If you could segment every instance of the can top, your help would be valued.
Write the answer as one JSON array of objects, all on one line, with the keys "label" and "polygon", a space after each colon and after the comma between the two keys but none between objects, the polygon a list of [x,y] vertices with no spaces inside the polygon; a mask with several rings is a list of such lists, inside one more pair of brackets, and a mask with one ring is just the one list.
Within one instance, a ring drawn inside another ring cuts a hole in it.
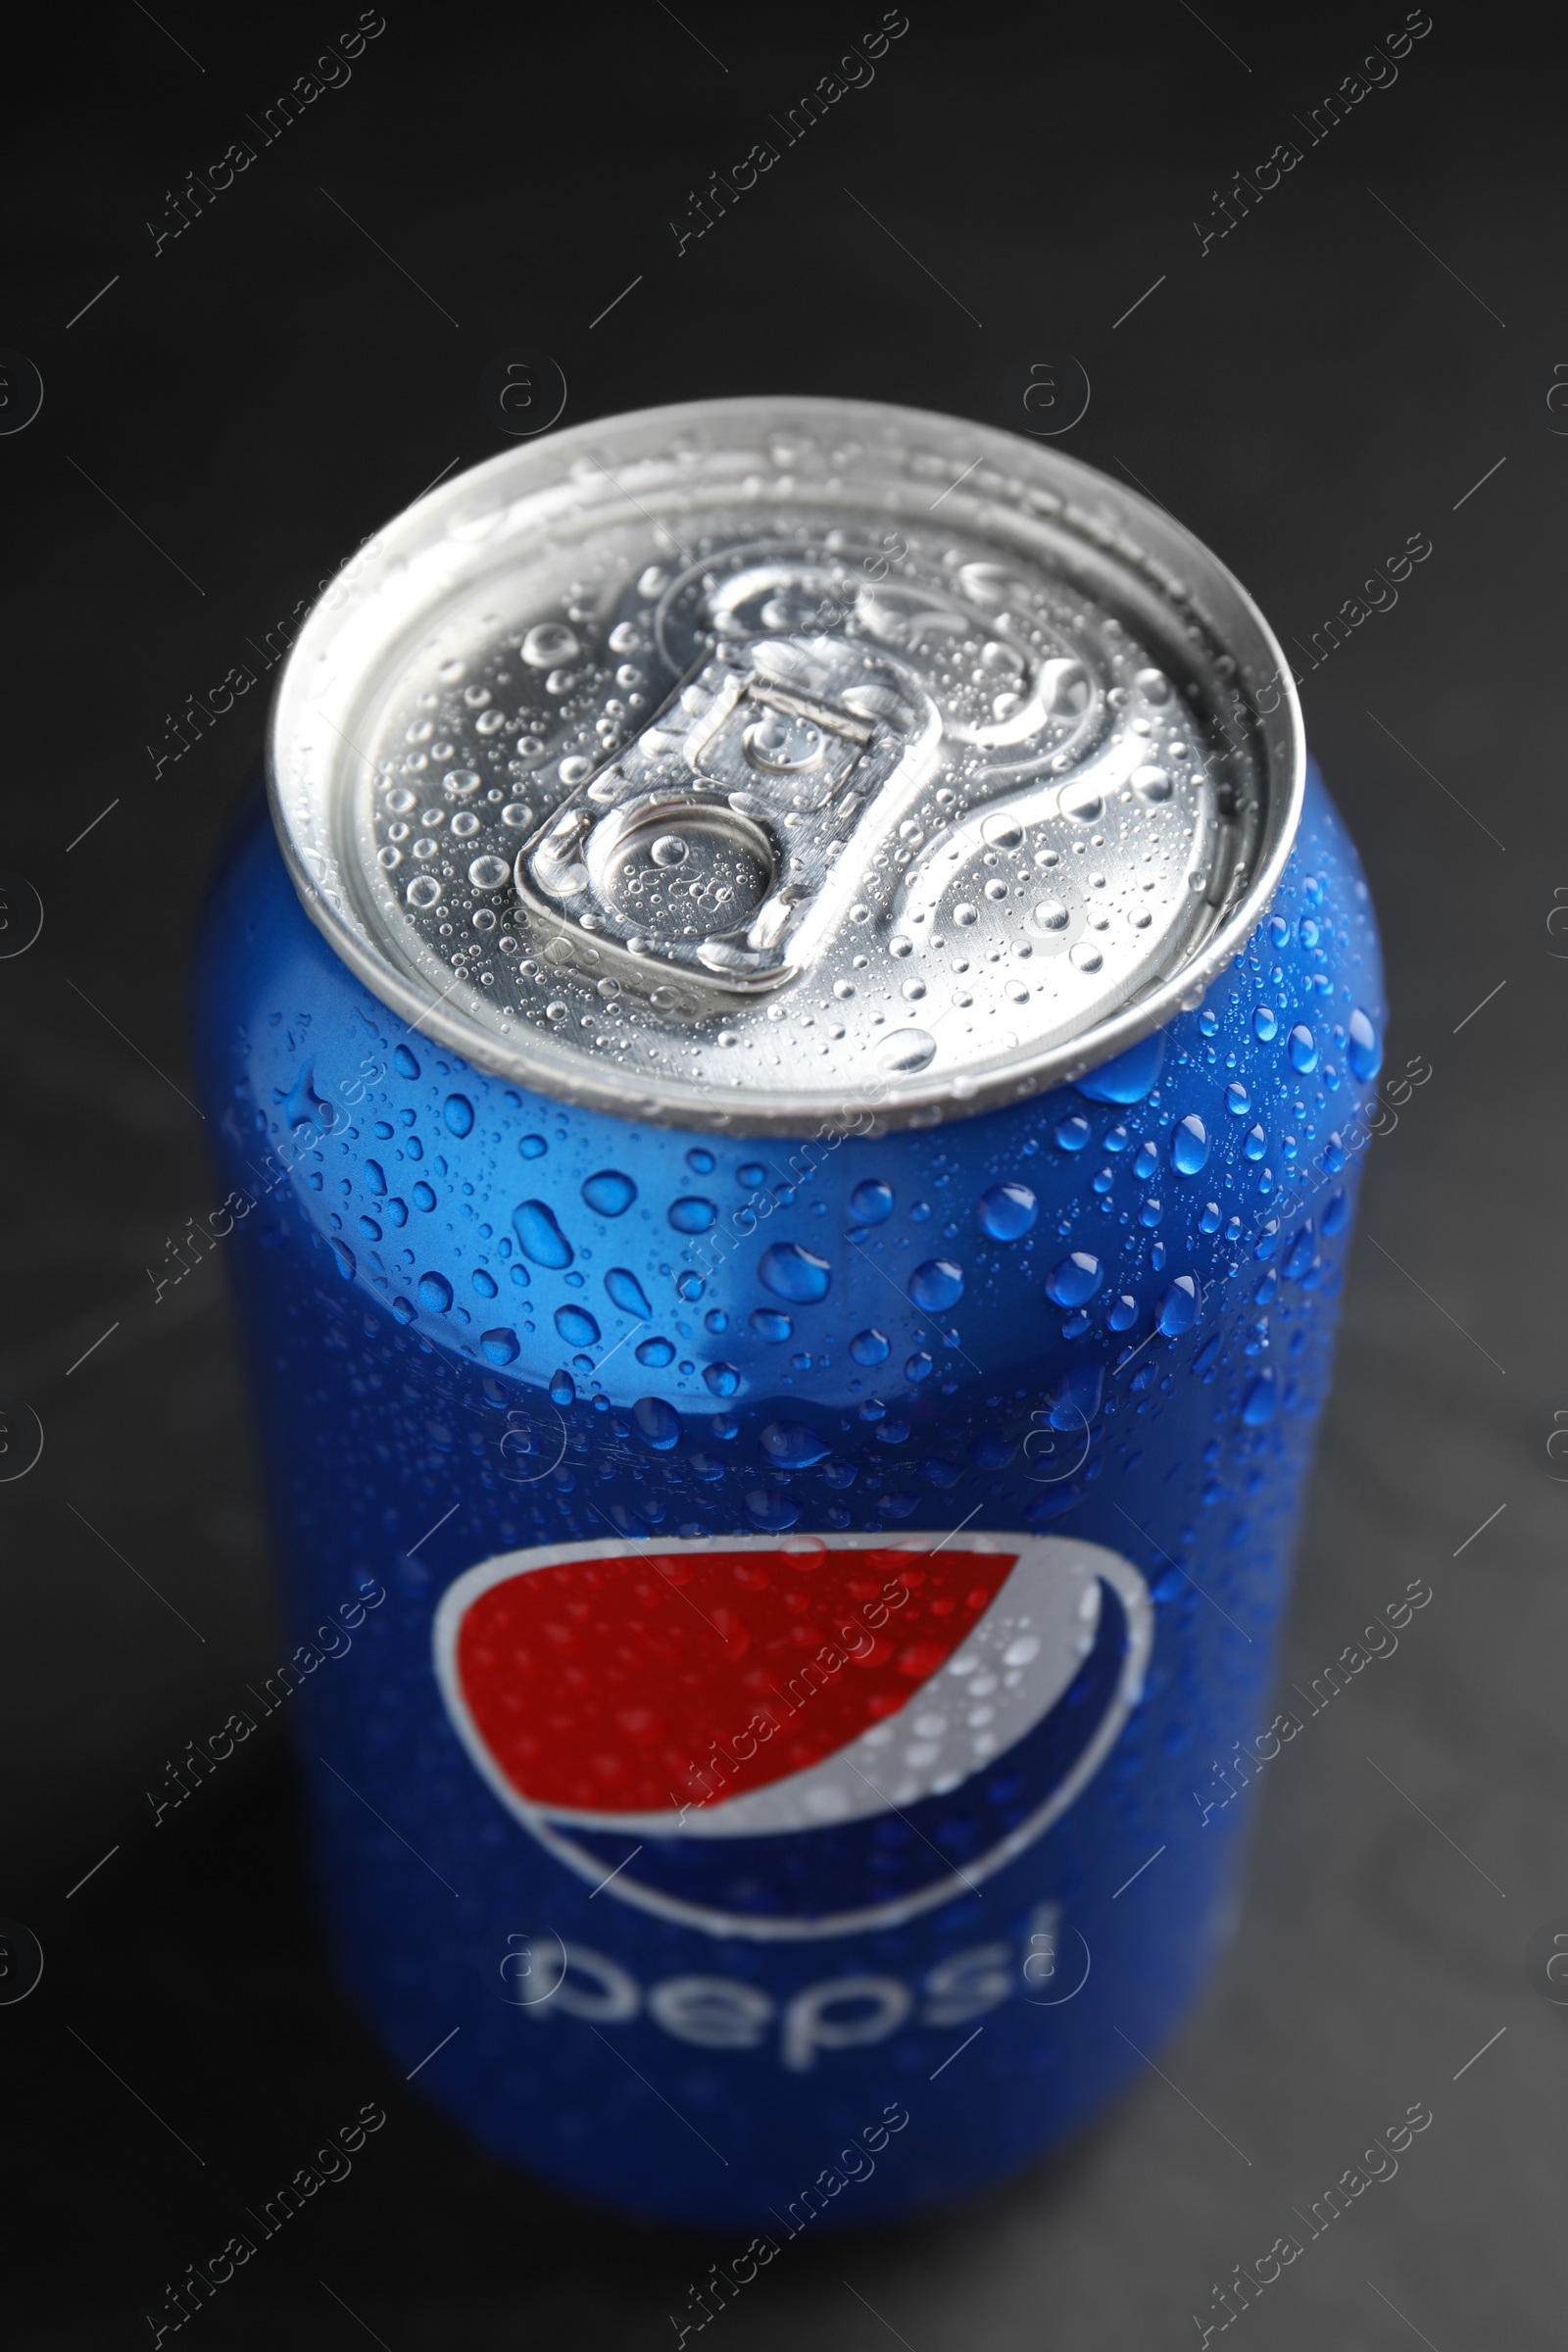
[{"label": "can top", "polygon": [[1266,623],[1229,570],[1160,509],[1056,451],[961,419],[848,400],[747,398],[666,408],[595,422],[506,453],[416,501],[348,564],[309,615],[279,681],[269,752],[274,819],[305,906],[337,952],[412,1026],[538,1093],[658,1122],[743,1132],[930,1124],[1069,1081],[1195,1004],[1260,916],[1287,858],[1303,792],[1305,749],[1290,671]]}]

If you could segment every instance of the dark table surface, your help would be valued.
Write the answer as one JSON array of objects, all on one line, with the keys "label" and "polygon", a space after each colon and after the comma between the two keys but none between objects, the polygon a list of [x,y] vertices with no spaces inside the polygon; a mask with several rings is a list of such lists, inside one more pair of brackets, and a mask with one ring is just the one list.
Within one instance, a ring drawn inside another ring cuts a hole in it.
[{"label": "dark table surface", "polygon": [[[1412,2100],[1434,2127],[1244,2322],[1255,2349],[1558,2342],[1568,2021],[1525,1960],[1530,1936],[1567,1910],[1562,1674],[1568,1376],[1557,1339],[1567,941],[1547,920],[1568,886],[1559,654],[1568,450],[1546,393],[1568,336],[1560,284],[1565,183],[1546,19],[1442,10],[1395,68],[1360,62],[1403,13],[1273,24],[1239,10],[911,12],[907,30],[709,234],[679,246],[692,200],[859,37],[841,12],[389,10],[343,79],[267,144],[253,124],[336,35],[320,13],[219,19],[169,4],[36,20],[33,66],[12,79],[1,339],[42,371],[42,412],[0,445],[8,513],[4,865],[32,882],[47,915],[36,946],[1,965],[6,1238],[0,1386],[44,1424],[38,1467],[0,1490],[5,1823],[0,1908],[42,1939],[44,1981],[0,2019],[9,2187],[8,2339],[28,2352],[148,2341],[142,2313],[227,2227],[231,2199],[373,2095],[391,2124],[348,2183],[199,2319],[210,2346],[655,2346],[716,2246],[632,2228],[491,2166],[400,2084],[332,1987],[309,1914],[288,1756],[260,1740],[190,1821],[150,1832],[142,1788],[275,1652],[274,1606],[221,1271],[209,1265],[155,1311],[146,1268],[210,1193],[186,1050],[186,963],[201,882],[259,750],[259,693],[160,770],[172,721],[432,476],[503,446],[475,389],[497,352],[543,349],[565,369],[568,422],[663,400],[776,388],[881,398],[1007,423],[1005,370],[1019,355],[1071,351],[1089,372],[1091,408],[1061,445],[1163,501],[1233,565],[1293,649],[1415,532],[1434,550],[1402,591],[1305,678],[1307,727],[1365,857],[1387,936],[1396,1068],[1420,1055],[1433,1073],[1374,1151],[1282,1680],[1307,1680],[1414,1576],[1435,1601],[1268,1779],[1243,1926],[1197,2014],[1133,2093],[1069,2152],[980,2204],[898,2232],[801,2243],[724,2317],[729,2345],[1126,2348],[1194,2341],[1193,2312]],[[1301,159],[1224,234],[1219,193],[1287,140]],[[257,160],[175,231],[179,189],[240,138]]]}]

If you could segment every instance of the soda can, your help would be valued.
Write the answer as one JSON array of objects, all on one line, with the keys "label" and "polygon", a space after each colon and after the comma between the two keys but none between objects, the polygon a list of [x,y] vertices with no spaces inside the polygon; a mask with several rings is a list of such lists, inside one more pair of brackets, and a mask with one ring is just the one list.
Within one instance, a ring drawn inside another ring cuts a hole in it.
[{"label": "soda can", "polygon": [[1166,514],[1054,449],[960,420],[850,401],[737,399],[616,417],[514,449],[430,493],[368,543],[306,618],[279,681],[270,738],[270,809],[238,832],[209,899],[197,985],[199,1052],[289,1617],[289,1652],[255,1696],[296,1725],[335,1965],[404,2074],[491,2151],[623,2210],[743,2232],[725,2293],[806,2226],[885,2219],[976,2189],[1060,2141],[1135,2077],[1180,2020],[1232,1926],[1250,1786],[1301,1728],[1270,1695],[1272,1654],[1330,1354],[1384,1019],[1377,932],[1355,854],[1306,756],[1289,663],[1238,582]]}]

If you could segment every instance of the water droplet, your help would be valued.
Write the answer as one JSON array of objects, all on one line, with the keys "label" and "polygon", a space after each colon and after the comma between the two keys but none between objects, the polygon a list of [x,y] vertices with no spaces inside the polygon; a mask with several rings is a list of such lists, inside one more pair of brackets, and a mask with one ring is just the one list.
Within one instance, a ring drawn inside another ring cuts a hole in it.
[{"label": "water droplet", "polygon": [[556,1308],[554,1319],[558,1334],[571,1347],[584,1348],[597,1344],[600,1338],[600,1328],[596,1320],[587,1310],[576,1304],[566,1304]]},{"label": "water droplet", "polygon": [[703,1197],[684,1197],[672,1202],[667,1213],[669,1225],[681,1234],[694,1235],[709,1231],[715,1223],[718,1211],[715,1204]]},{"label": "water droplet", "polygon": [[1076,1365],[1055,1382],[1047,1398],[1051,1427],[1058,1431],[1082,1434],[1099,1413],[1102,1395],[1104,1367],[1097,1363]]},{"label": "water droplet", "polygon": [[758,1269],[760,1282],[775,1295],[798,1304],[816,1303],[826,1297],[831,1281],[830,1263],[797,1243],[782,1243],[770,1247],[763,1254]]},{"label": "water droplet", "polygon": [[859,1333],[850,1342],[850,1352],[856,1362],[863,1366],[870,1366],[885,1360],[890,1352],[890,1341],[873,1327]]},{"label": "water droplet", "polygon": [[1288,1054],[1293,1067],[1302,1075],[1310,1075],[1316,1070],[1320,1057],[1313,1032],[1305,1024],[1298,1023],[1291,1028],[1288,1040]]},{"label": "water droplet", "polygon": [[1086,972],[1094,972],[1102,968],[1103,956],[1100,949],[1089,942],[1080,940],[1069,951],[1069,959],[1075,967]]},{"label": "water droplet", "polygon": [[778,1421],[766,1425],[760,1433],[760,1444],[771,1459],[786,1467],[799,1469],[809,1467],[827,1456],[832,1449],[814,1429],[801,1422]]},{"label": "water droplet", "polygon": [[1267,1150],[1267,1141],[1266,1132],[1260,1124],[1254,1124],[1249,1131],[1244,1143],[1244,1150],[1247,1159],[1255,1162],[1262,1159]]},{"label": "water droplet", "polygon": [[552,1373],[549,1385],[549,1393],[552,1402],[563,1409],[575,1401],[575,1387],[570,1375],[564,1368]]},{"label": "water droplet", "polygon": [[965,927],[971,926],[977,921],[977,911],[972,904],[964,902],[956,905],[954,909],[954,919],[959,925]]},{"label": "water droplet", "polygon": [[1087,709],[1093,693],[1092,681],[1084,664],[1075,659],[1055,658],[1045,662],[1041,671],[1041,692],[1044,705],[1052,715],[1059,717],[1077,717]]},{"label": "water droplet", "polygon": [[652,862],[662,868],[668,869],[680,865],[689,855],[689,844],[677,835],[664,833],[654,840],[649,853]]},{"label": "water droplet", "polygon": [[1382,1047],[1377,1029],[1364,1010],[1357,1006],[1351,1012],[1348,1024],[1347,1055],[1352,1073],[1357,1080],[1367,1082],[1376,1076],[1381,1066]]},{"label": "water droplet", "polygon": [[769,1344],[781,1344],[792,1338],[794,1326],[791,1318],[777,1310],[760,1308],[753,1311],[749,1319],[749,1328],[754,1336]]},{"label": "water droplet", "polygon": [[504,1366],[515,1361],[519,1353],[519,1344],[514,1331],[507,1327],[501,1327],[482,1333],[480,1341],[481,1349],[489,1361]]},{"label": "water droplet", "polygon": [[1156,1312],[1157,1329],[1167,1337],[1176,1337],[1191,1328],[1198,1310],[1198,1286],[1194,1277],[1190,1274],[1177,1277],[1160,1297]]},{"label": "water droplet", "polygon": [[1156,706],[1162,706],[1170,701],[1172,690],[1170,682],[1166,675],[1157,668],[1146,667],[1137,672],[1133,681],[1135,687],[1148,703]]},{"label": "water droplet", "polygon": [[673,1344],[665,1337],[651,1337],[637,1346],[634,1351],[638,1362],[649,1368],[662,1368],[673,1360],[675,1352]]},{"label": "water droplet", "polygon": [[630,1177],[617,1170],[606,1169],[589,1176],[581,1185],[581,1196],[589,1207],[597,1213],[609,1217],[620,1216],[637,1199],[637,1187]]},{"label": "water droplet", "polygon": [[[340,1274],[347,1280],[354,1279],[357,1261],[354,1253],[347,1244],[337,1239],[333,1239],[330,1246]],[[449,1291],[448,1296],[448,1304],[451,1296]]]},{"label": "water droplet", "polygon": [[1245,1424],[1255,1427],[1265,1424],[1273,1418],[1277,1401],[1275,1376],[1272,1368],[1265,1368],[1251,1382],[1243,1400],[1241,1418]]},{"label": "water droplet", "polygon": [[1152,1175],[1158,1163],[1158,1152],[1152,1141],[1145,1140],[1140,1146],[1132,1164],[1132,1173],[1138,1181],[1145,1182]]},{"label": "water droplet", "polygon": [[609,1297],[617,1307],[641,1320],[648,1320],[652,1313],[652,1308],[639,1282],[629,1270],[622,1268],[611,1268],[604,1277],[604,1287]]},{"label": "water droplet", "polygon": [[662,1397],[646,1396],[635,1401],[632,1407],[632,1418],[639,1434],[652,1448],[662,1451],[669,1450],[679,1444],[681,1433],[680,1416],[669,1403]]},{"label": "water droplet", "polygon": [[937,1050],[936,1040],[923,1030],[912,1027],[895,1032],[882,1041],[876,1049],[874,1057],[879,1068],[888,1073],[912,1072],[926,1067],[933,1058]]},{"label": "water droplet", "polygon": [[421,1275],[416,1286],[420,1305],[429,1313],[445,1313],[451,1308],[454,1294],[451,1283],[440,1273],[431,1271]]},{"label": "water droplet", "polygon": [[1218,1202],[1210,1201],[1205,1203],[1199,1221],[1199,1231],[1205,1235],[1210,1235],[1218,1230],[1222,1221],[1222,1215]]},{"label": "water droplet", "polygon": [[879,1179],[867,1179],[857,1185],[850,1197],[849,1206],[854,1217],[860,1225],[873,1226],[885,1222],[892,1214],[895,1204],[895,1198],[892,1188]]},{"label": "water droplet", "polygon": [[541,1200],[533,1200],[520,1204],[513,1210],[513,1223],[525,1255],[534,1262],[553,1269],[562,1269],[570,1265],[573,1257],[572,1248],[562,1232],[550,1207]]},{"label": "water droplet", "polygon": [[395,1069],[405,1078],[416,1079],[420,1075],[419,1065],[414,1054],[406,1045],[400,1043],[394,1048],[393,1060]]},{"label": "water droplet", "polygon": [[1112,1331],[1121,1332],[1131,1328],[1138,1316],[1138,1303],[1136,1298],[1129,1294],[1122,1294],[1115,1298],[1106,1313],[1106,1324]]},{"label": "water droplet", "polygon": [[781,1533],[795,1526],[800,1516],[799,1508],[782,1494],[769,1491],[760,1490],[745,1495],[745,1508],[755,1524],[764,1533]]},{"label": "water droplet", "polygon": [[977,1202],[977,1221],[988,1236],[1004,1243],[1017,1240],[1032,1230],[1038,1215],[1038,1203],[1033,1190],[1021,1183],[1011,1180],[990,1188]]},{"label": "water droplet", "polygon": [[471,1132],[474,1122],[474,1113],[470,1101],[461,1094],[453,1094],[446,1099],[443,1107],[444,1120],[448,1129],[455,1137],[464,1138]]},{"label": "water droplet", "polygon": [[536,1134],[528,1134],[519,1139],[517,1148],[519,1155],[530,1160],[544,1155],[549,1151],[545,1138]]},{"label": "water droplet", "polygon": [[[474,859],[468,867],[468,879],[475,888],[487,892],[500,888],[510,877],[513,869],[504,858],[492,854],[485,854]],[[411,896],[416,885],[410,885]]]},{"label": "water droplet", "polygon": [[1323,1208],[1321,1222],[1324,1235],[1333,1238],[1347,1229],[1349,1219],[1349,1200],[1345,1190],[1337,1190],[1330,1198]]},{"label": "water droplet", "polygon": [[1225,1100],[1227,1109],[1231,1115],[1239,1118],[1247,1116],[1251,1108],[1250,1098],[1247,1089],[1240,1081],[1234,1081],[1227,1088]]},{"label": "water droplet", "polygon": [[1298,1282],[1309,1272],[1315,1255],[1315,1239],[1312,1221],[1308,1218],[1294,1238],[1282,1262],[1282,1271],[1286,1279]]},{"label": "water droplet", "polygon": [[1141,800],[1148,804],[1159,804],[1169,799],[1172,787],[1170,777],[1164,768],[1151,764],[1138,767],[1133,771],[1129,780],[1133,790]]},{"label": "water droplet", "polygon": [[411,880],[407,886],[406,897],[409,904],[417,909],[424,910],[434,906],[440,901],[442,894],[442,883],[433,875],[421,874]]},{"label": "water droplet", "polygon": [[1172,1134],[1170,1152],[1171,1164],[1181,1176],[1194,1176],[1203,1168],[1209,1155],[1210,1147],[1204,1123],[1196,1113],[1188,1113],[1178,1124]]},{"label": "water droplet", "polygon": [[1064,814],[1084,824],[1092,823],[1102,815],[1103,808],[1102,794],[1091,784],[1082,782],[1062,788],[1058,796],[1058,806]]},{"label": "water droplet", "polygon": [[[1124,1106],[1144,1100],[1153,1087],[1162,1065],[1165,1047],[1164,1034],[1157,1030],[1120,1055],[1099,1066],[1074,1082],[1078,1092],[1092,1101]],[[1107,1136],[1107,1149],[1116,1148]]]},{"label": "water droplet", "polygon": [[1279,1023],[1274,1008],[1266,1004],[1260,1004],[1253,1010],[1252,1023],[1254,1034],[1261,1043],[1271,1043],[1277,1034]]},{"label": "water droplet", "polygon": [[1068,1308],[1080,1307],[1097,1293],[1103,1278],[1103,1270],[1098,1257],[1088,1251],[1075,1251],[1056,1262],[1046,1279],[1046,1294],[1058,1305]]},{"label": "water droplet", "polygon": [[533,667],[548,669],[575,661],[580,651],[578,640],[570,629],[562,623],[546,622],[537,624],[528,630],[522,641],[521,650],[523,660]]},{"label": "water droplet", "polygon": [[703,1378],[706,1386],[711,1394],[720,1396],[734,1396],[740,1386],[740,1375],[735,1366],[723,1361],[710,1362],[704,1369]]},{"label": "water droplet", "polygon": [[904,1370],[906,1380],[916,1385],[930,1377],[935,1368],[934,1359],[926,1352],[922,1350],[912,1354],[906,1359]]},{"label": "water droplet", "polygon": [[411,1300],[403,1297],[396,1297],[393,1300],[393,1312],[395,1320],[402,1325],[409,1325],[415,1320],[417,1311]]},{"label": "water droplet", "polygon": [[428,1183],[421,1181],[416,1183],[412,1188],[412,1197],[416,1207],[427,1213],[435,1208],[436,1197],[434,1190]]},{"label": "water droplet", "polygon": [[946,1259],[931,1259],[916,1267],[908,1278],[907,1295],[916,1306],[928,1312],[942,1312],[956,1304],[963,1295],[964,1281],[962,1269],[956,1262]]},{"label": "water droplet", "polygon": [[471,1286],[479,1296],[489,1298],[496,1297],[498,1287],[494,1278],[485,1268],[476,1268],[471,1275]]}]

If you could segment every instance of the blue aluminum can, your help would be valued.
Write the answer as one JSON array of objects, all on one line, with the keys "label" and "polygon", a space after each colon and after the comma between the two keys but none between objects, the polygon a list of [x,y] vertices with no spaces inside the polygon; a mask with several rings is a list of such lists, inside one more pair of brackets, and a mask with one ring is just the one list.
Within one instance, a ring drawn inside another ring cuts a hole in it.
[{"label": "blue aluminum can", "polygon": [[508,454],[427,497],[370,543],[308,619],[279,685],[270,749],[271,808],[237,834],[208,906],[198,983],[199,1052],[287,1598],[291,1653],[256,1697],[296,1724],[310,1789],[318,1883],[339,1971],[406,2075],[494,2152],[625,2210],[738,2231],[737,2257],[675,2320],[688,2332],[804,2227],[881,2220],[975,2189],[1056,2143],[1107,2102],[1179,2021],[1232,1923],[1247,1780],[1294,1735],[1270,1699],[1271,1658],[1330,1354],[1384,1015],[1376,928],[1354,853],[1304,752],[1288,665],[1243,590],[1166,515],[1078,464],[973,424],[857,403],[730,401],[612,420]]}]

